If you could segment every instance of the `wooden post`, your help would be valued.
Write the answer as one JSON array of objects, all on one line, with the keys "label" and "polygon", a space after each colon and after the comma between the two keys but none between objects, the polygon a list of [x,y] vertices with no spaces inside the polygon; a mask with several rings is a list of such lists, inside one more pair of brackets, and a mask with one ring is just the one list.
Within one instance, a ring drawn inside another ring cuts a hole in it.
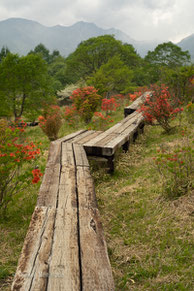
[{"label": "wooden post", "polygon": [[109,167],[108,173],[113,174],[114,172],[114,155],[110,156],[105,157],[107,158],[108,169]]},{"label": "wooden post", "polygon": [[130,143],[129,140],[124,144],[123,145],[122,147],[124,152],[127,152],[129,148]]}]

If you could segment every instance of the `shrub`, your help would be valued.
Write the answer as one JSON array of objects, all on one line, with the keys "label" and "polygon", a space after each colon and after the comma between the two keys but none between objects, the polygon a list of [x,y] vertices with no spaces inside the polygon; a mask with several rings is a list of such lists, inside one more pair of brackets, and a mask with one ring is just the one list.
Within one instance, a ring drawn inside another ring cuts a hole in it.
[{"label": "shrub", "polygon": [[70,98],[72,100],[77,112],[85,123],[89,123],[91,120],[93,115],[97,108],[100,104],[102,98],[101,96],[97,94],[98,90],[91,86],[87,87],[85,87],[75,90]]},{"label": "shrub", "polygon": [[60,109],[60,107],[55,105],[49,106],[51,107],[46,108],[43,114],[43,116],[39,116],[38,121],[39,119],[39,125],[43,131],[48,137],[50,141],[56,140],[58,137],[58,133],[62,125],[62,115]]},{"label": "shrub", "polygon": [[101,109],[106,112],[106,115],[112,111],[116,111],[117,107],[119,106],[114,97],[113,97],[109,99],[106,98],[102,99]]},{"label": "shrub", "polygon": [[175,198],[185,194],[192,185],[192,180],[191,176],[193,171],[193,166],[192,162],[193,158],[193,151],[191,146],[191,142],[189,141],[188,137],[183,137],[181,145],[176,146],[172,149],[162,147],[159,149],[156,157],[154,157],[155,163],[160,174],[163,182],[163,194],[170,198]]},{"label": "shrub", "polygon": [[[13,199],[14,195],[16,194],[29,184],[31,180],[33,184],[36,183],[40,180],[41,173],[39,169],[32,170],[33,163],[32,162],[36,160],[37,157],[40,153],[40,149],[32,142],[27,141],[25,137],[25,130],[26,124],[21,122],[19,124],[20,128],[16,124],[8,127],[8,123],[4,120],[0,120],[0,181],[1,179],[0,188],[0,209],[5,213],[8,205]],[[36,178],[34,177],[36,172]]]},{"label": "shrub", "polygon": [[113,122],[113,121],[109,115],[104,116],[103,113],[99,112],[95,112],[94,115],[90,129],[91,128],[97,130],[105,130],[108,125]]},{"label": "shrub", "polygon": [[194,122],[194,104],[191,102],[189,102],[186,107],[186,111],[185,109],[187,119],[189,123],[193,124]]},{"label": "shrub", "polygon": [[145,120],[149,122],[149,123],[153,123],[154,120],[158,120],[157,121],[166,132],[168,132],[171,130],[170,121],[175,118],[176,115],[183,110],[183,108],[175,107],[179,104],[181,103],[175,98],[176,97],[171,95],[168,89],[169,88],[164,85],[159,86],[154,84],[151,88],[152,93],[151,96],[147,96],[146,101],[145,103],[140,106],[140,110],[145,118]]},{"label": "shrub", "polygon": [[76,109],[74,104],[71,106],[65,106],[63,114],[64,118],[70,126],[71,126],[75,127],[78,121],[77,119],[78,115],[76,113]]}]

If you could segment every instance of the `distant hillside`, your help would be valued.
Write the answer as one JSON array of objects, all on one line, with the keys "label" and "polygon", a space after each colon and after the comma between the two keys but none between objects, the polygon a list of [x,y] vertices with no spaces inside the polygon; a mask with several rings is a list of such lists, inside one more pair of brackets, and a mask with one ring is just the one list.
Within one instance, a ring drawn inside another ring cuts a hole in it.
[{"label": "distant hillside", "polygon": [[[92,37],[96,37],[102,35],[110,34],[114,35],[116,39],[123,41],[121,42],[132,44],[136,50],[143,58],[149,50],[153,50],[160,43],[155,41],[137,41],[121,31],[113,28],[109,29],[103,29],[91,23],[80,21],[71,26],[62,26],[58,25],[51,27],[45,26],[35,21],[18,18],[11,18],[0,22],[0,50],[3,46],[7,46],[12,52],[24,55],[26,54],[36,46],[42,42],[51,52],[55,49],[59,50],[63,56],[67,56],[74,51],[79,43]],[[189,50],[194,59],[194,34],[177,43],[185,50]]]},{"label": "distant hillside", "polygon": [[184,50],[188,50],[190,52],[192,60],[194,61],[194,34],[191,35],[185,38],[178,43],[176,44],[179,46]]},{"label": "distant hillside", "polygon": [[145,42],[137,41],[131,38],[126,34],[119,30],[113,28],[109,29],[103,29],[99,27],[92,23],[83,22],[83,21],[78,22],[71,26],[62,26],[58,25],[51,27],[47,27],[37,22],[29,20],[18,18],[11,18],[0,22],[0,48],[3,46],[7,46],[12,52],[22,54],[20,55],[25,55],[37,45],[40,43],[42,43],[51,51],[55,49],[59,50],[62,55],[67,56],[76,49],[77,45],[82,41],[86,40],[89,38],[107,34],[111,34],[115,35],[115,38],[124,42],[132,44],[140,55],[144,56],[148,50],[153,50],[158,43],[154,42]]}]

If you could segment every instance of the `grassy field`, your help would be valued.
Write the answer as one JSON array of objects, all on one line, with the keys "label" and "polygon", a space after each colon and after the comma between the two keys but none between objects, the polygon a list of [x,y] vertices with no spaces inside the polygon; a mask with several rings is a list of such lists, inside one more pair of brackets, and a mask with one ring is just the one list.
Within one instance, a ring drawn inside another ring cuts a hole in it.
[{"label": "grassy field", "polygon": [[[145,133],[138,138],[135,144],[130,145],[129,153],[118,152],[116,156],[116,166],[115,173],[110,176],[107,172],[106,166],[95,162],[91,161],[92,175],[94,179],[96,192],[112,267],[115,280],[116,290],[194,290],[194,281],[192,265],[193,249],[193,222],[194,210],[193,206],[194,196],[192,188],[184,196],[171,200],[162,195],[162,179],[154,164],[153,158],[156,154],[156,150],[162,143],[171,146],[180,142],[180,127],[168,135],[164,134],[162,129],[158,126],[146,126]],[[38,189],[38,185],[19,195],[11,206],[6,219],[0,219],[0,290],[9,290],[17,264],[17,262],[36,201]],[[28,129],[28,135],[38,142],[42,142],[43,153],[39,162],[42,168],[46,165],[49,142],[39,128]],[[76,130],[64,125],[59,135],[61,136]],[[122,118],[122,110],[114,116],[116,121]],[[192,132],[191,125],[189,125],[191,134]]]}]

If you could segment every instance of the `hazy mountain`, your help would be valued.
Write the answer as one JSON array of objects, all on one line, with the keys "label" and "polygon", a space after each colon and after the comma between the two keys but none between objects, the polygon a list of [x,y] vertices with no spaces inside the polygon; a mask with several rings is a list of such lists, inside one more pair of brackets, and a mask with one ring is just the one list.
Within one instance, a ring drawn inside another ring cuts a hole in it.
[{"label": "hazy mountain", "polygon": [[[99,27],[92,23],[83,22],[83,21],[78,22],[71,26],[63,26],[57,25],[52,27],[48,27],[41,24],[35,21],[28,20],[19,18],[11,18],[0,22],[0,47],[7,46],[11,52],[18,53],[22,55],[26,54],[41,42],[51,51],[55,49],[59,50],[63,56],[67,56],[76,49],[77,45],[82,41],[89,39],[87,38],[96,37],[101,35],[110,34],[115,35],[115,38],[122,41],[133,45],[134,47],[141,56],[145,56],[148,50],[152,50],[156,47],[159,42],[153,41],[137,41],[133,39],[129,36],[121,31],[113,28],[109,29],[103,29]],[[183,45],[184,50],[189,49],[193,50],[194,45],[192,45],[194,42],[194,34],[178,44]]]},{"label": "hazy mountain", "polygon": [[185,38],[178,43],[176,44],[179,46],[184,50],[188,50],[190,53],[192,60],[194,60],[194,34],[191,35]]},{"label": "hazy mountain", "polygon": [[124,42],[132,44],[135,48],[141,55],[145,55],[149,48],[151,51],[158,44],[155,42],[145,42],[137,41],[131,38],[126,34],[119,30],[113,28],[109,29],[103,29],[99,27],[92,23],[83,22],[83,21],[78,22],[71,26],[62,26],[58,25],[51,27],[47,27],[37,22],[29,20],[18,18],[11,18],[0,22],[0,48],[3,46],[7,46],[12,52],[22,54],[20,55],[26,54],[37,45],[40,43],[42,43],[51,51],[55,49],[59,50],[62,55],[66,56],[75,50],[78,44],[82,41],[86,40],[91,37],[96,37],[101,35],[110,34],[115,35],[115,38],[120,40]]}]

